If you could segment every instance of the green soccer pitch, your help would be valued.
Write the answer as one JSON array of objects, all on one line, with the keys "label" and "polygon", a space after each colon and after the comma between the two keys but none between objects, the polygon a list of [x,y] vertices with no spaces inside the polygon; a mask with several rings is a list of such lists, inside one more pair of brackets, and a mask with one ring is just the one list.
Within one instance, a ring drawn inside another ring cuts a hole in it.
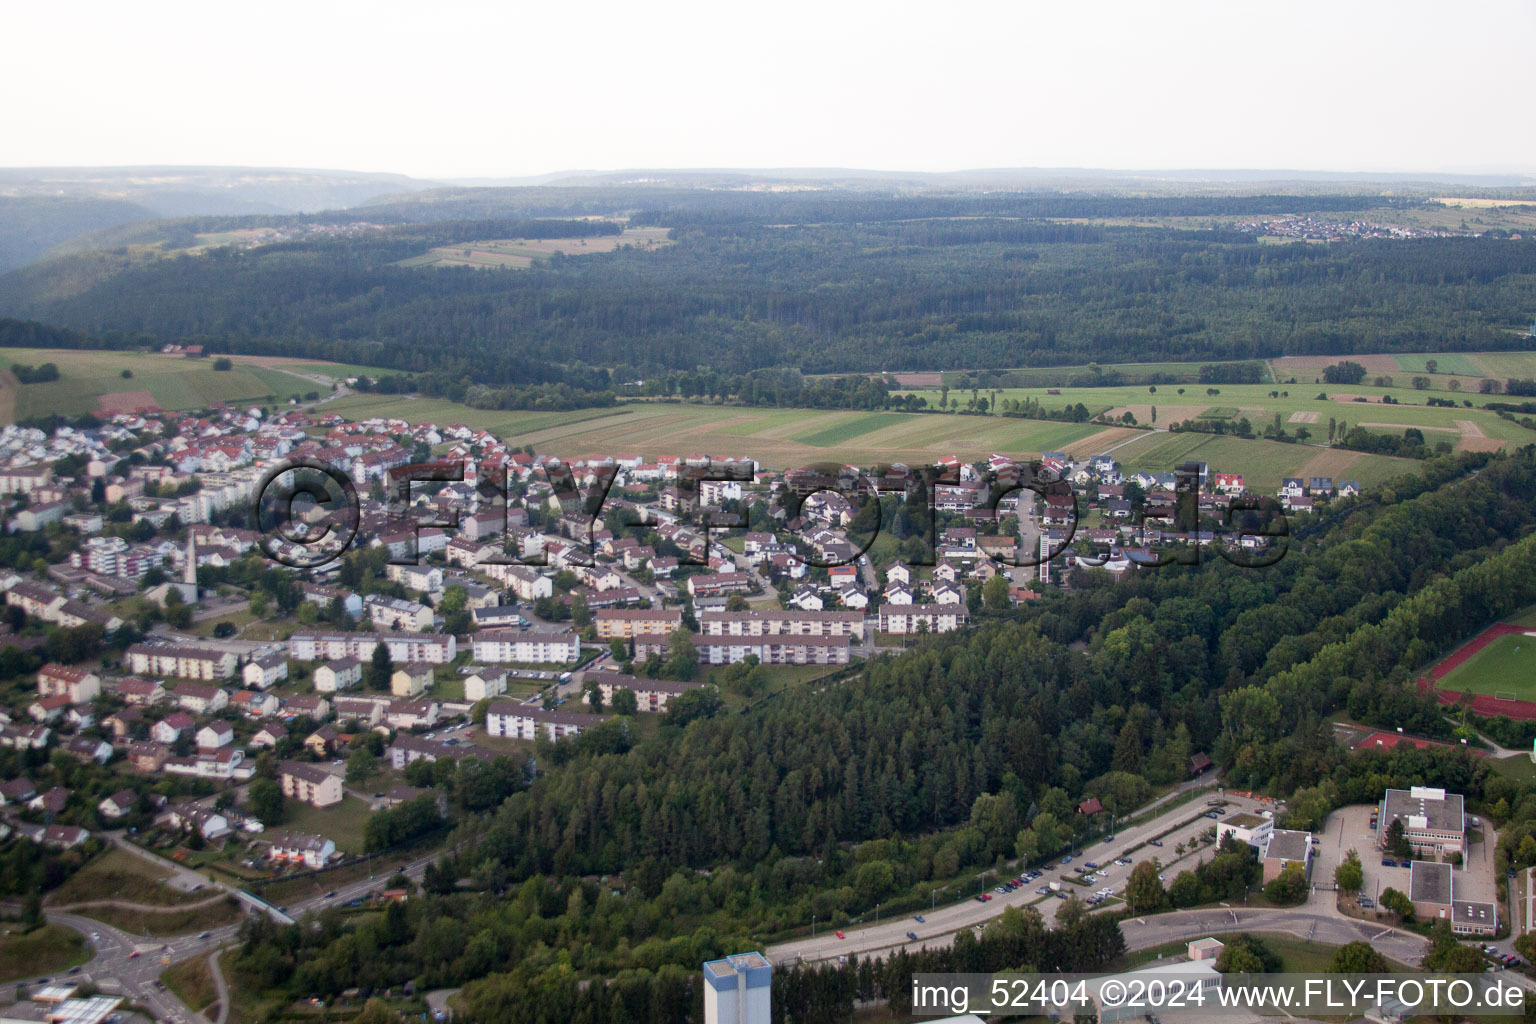
[{"label": "green soccer pitch", "polygon": [[1536,702],[1536,637],[1515,633],[1498,637],[1438,681],[1437,687],[1444,690]]}]

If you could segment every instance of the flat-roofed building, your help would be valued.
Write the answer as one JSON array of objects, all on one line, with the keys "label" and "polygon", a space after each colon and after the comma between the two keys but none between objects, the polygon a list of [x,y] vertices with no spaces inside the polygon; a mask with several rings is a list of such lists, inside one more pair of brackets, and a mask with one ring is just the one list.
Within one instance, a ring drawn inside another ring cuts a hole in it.
[{"label": "flat-roofed building", "polygon": [[771,1024],[772,965],[760,952],[749,952],[707,962],[703,966],[705,1024]]},{"label": "flat-roofed building", "polygon": [[1412,862],[1408,894],[1416,919],[1423,921],[1448,920],[1454,933],[1465,935],[1493,935],[1498,929],[1496,904],[1457,898],[1457,873],[1449,863],[1417,860]]},{"label": "flat-roofed building", "polygon": [[1413,787],[1409,790],[1389,789],[1385,792],[1380,809],[1378,827],[1379,843],[1385,848],[1392,823],[1401,820],[1405,836],[1417,856],[1442,857],[1452,853],[1465,854],[1466,821],[1463,796],[1433,787]]},{"label": "flat-roofed building", "polygon": [[1310,869],[1312,846],[1312,833],[1285,829],[1272,829],[1265,844],[1262,858],[1263,878],[1266,883],[1275,879],[1289,866],[1296,865],[1305,873]]},{"label": "flat-roofed building", "polygon": [[1451,918],[1453,870],[1449,863],[1416,860],[1412,862],[1410,870],[1409,898],[1413,906],[1415,918],[1426,921]]},{"label": "flat-roofed building", "polygon": [[1217,828],[1217,844],[1227,835],[1231,834],[1239,841],[1263,850],[1274,828],[1273,819],[1249,812],[1237,812],[1219,821]]}]

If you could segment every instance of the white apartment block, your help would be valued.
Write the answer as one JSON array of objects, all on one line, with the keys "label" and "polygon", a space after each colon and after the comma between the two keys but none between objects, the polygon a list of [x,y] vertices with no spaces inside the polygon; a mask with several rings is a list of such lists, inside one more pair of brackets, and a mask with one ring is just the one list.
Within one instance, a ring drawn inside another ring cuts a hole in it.
[{"label": "white apartment block", "polygon": [[487,712],[485,728],[487,735],[529,740],[534,740],[541,735],[552,740],[576,735],[605,721],[604,716],[577,712],[547,711],[533,705],[508,704],[491,704]]},{"label": "white apartment block", "polygon": [[507,630],[491,630],[472,635],[472,657],[477,662],[492,664],[514,662],[537,664],[568,663],[577,661],[580,656],[579,640],[575,632],[550,632]]},{"label": "white apartment block", "polygon": [[699,615],[701,636],[775,636],[782,635],[836,637],[851,637],[862,642],[865,634],[865,617],[862,612],[848,611],[773,610],[764,610],[704,612]]},{"label": "white apartment block", "polygon": [[339,633],[294,633],[288,640],[290,658],[302,661],[336,660],[346,658],[369,661],[377,644],[383,641],[389,650],[392,661],[396,663],[415,662],[446,663],[456,658],[456,639],[452,634],[343,632]]}]

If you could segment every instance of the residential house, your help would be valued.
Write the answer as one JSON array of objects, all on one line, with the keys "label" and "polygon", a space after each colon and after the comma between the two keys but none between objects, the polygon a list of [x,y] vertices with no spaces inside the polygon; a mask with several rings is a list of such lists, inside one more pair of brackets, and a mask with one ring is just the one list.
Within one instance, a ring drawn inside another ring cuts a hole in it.
[{"label": "residential house", "polygon": [[416,697],[432,687],[435,681],[433,664],[428,663],[413,663],[399,666],[391,676],[391,692],[394,696],[405,698]]},{"label": "residential house", "polygon": [[342,777],[326,771],[318,765],[294,761],[282,761],[279,767],[280,779],[284,795],[319,808],[330,806],[341,802],[343,798]]},{"label": "residential house", "polygon": [[242,670],[242,679],[246,687],[256,689],[265,690],[288,678],[288,662],[286,656],[280,652],[266,655],[248,662]]},{"label": "residential house", "polygon": [[48,663],[39,669],[37,675],[37,689],[40,697],[64,695],[72,705],[95,699],[101,693],[101,679],[96,673],[83,669]]}]

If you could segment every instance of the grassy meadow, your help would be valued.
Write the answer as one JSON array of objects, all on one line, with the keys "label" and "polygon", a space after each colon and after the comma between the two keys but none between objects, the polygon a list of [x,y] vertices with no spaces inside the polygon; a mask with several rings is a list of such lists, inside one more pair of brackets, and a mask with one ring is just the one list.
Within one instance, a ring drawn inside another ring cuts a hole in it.
[{"label": "grassy meadow", "polygon": [[[151,353],[85,350],[48,350],[9,348],[0,353],[0,422],[11,422],[49,414],[77,415],[96,410],[101,395],[148,391],[163,410],[205,409],[212,402],[267,404],[286,401],[289,396],[321,389],[314,380],[285,371],[232,357],[236,365],[228,371],[214,371],[212,358],[194,359]],[[35,366],[51,362],[60,369],[59,380],[21,386],[9,368],[14,363]]]}]

